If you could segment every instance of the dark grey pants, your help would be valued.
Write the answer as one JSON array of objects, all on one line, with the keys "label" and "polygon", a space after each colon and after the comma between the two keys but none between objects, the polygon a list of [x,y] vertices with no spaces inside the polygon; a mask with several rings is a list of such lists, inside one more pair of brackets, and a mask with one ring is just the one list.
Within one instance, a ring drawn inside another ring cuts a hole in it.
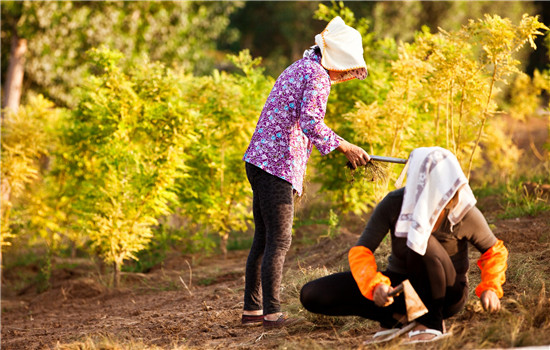
[{"label": "dark grey pants", "polygon": [[280,312],[280,289],[282,277],[283,266],[286,254],[291,244],[292,226],[294,210],[293,186],[288,182],[270,174],[253,165],[246,163],[246,172],[253,191],[253,211],[255,227],[254,238],[246,264],[244,302],[244,311],[263,310],[264,315]]}]

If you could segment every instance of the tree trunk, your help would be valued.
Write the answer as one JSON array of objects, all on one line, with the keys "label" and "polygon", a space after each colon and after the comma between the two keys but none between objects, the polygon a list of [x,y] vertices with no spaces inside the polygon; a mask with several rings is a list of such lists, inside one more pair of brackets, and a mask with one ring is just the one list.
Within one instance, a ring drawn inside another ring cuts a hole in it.
[{"label": "tree trunk", "polygon": [[76,242],[72,240],[70,242],[71,253],[70,255],[72,259],[76,258],[77,254],[77,249]]},{"label": "tree trunk", "polygon": [[113,286],[115,289],[118,288],[118,287],[120,283],[120,264],[116,262],[114,262],[113,265]]},{"label": "tree trunk", "polygon": [[27,51],[27,40],[18,36],[17,34],[13,34],[11,44],[11,49],[10,53],[9,66],[6,74],[6,78],[4,88],[4,102],[3,106],[6,110],[2,114],[2,118],[5,118],[5,113],[17,113],[21,97],[24,72],[25,55]]},{"label": "tree trunk", "polygon": [[224,259],[228,258],[227,257],[227,251],[228,253],[227,247],[229,235],[229,233],[223,233],[225,234],[221,234],[220,247],[223,254]]}]

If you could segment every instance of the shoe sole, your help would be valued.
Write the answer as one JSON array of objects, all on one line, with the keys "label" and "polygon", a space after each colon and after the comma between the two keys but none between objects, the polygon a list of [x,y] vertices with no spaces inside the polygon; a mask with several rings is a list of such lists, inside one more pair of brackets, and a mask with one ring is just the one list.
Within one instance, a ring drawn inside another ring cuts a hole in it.
[{"label": "shoe sole", "polygon": [[452,333],[443,333],[445,334],[438,335],[432,338],[423,340],[413,340],[405,341],[404,340],[403,345],[412,345],[417,344],[430,343],[440,341],[447,338],[452,336]]},{"label": "shoe sole", "polygon": [[396,331],[381,339],[376,339],[368,340],[364,342],[364,345],[375,344],[385,343],[395,339],[414,328],[416,326],[416,322],[413,321],[407,325],[400,329]]}]

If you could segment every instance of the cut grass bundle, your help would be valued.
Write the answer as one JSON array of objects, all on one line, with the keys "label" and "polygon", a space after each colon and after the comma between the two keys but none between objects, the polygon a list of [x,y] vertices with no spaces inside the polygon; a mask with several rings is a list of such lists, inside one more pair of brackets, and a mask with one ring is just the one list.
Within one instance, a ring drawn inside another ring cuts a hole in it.
[{"label": "cut grass bundle", "polygon": [[355,180],[355,174],[358,173],[362,177],[364,181],[375,182],[379,181],[386,182],[388,181],[388,165],[385,163],[373,161],[369,161],[366,165],[353,169],[352,165],[348,161],[347,166],[351,171],[351,177],[350,181],[352,184]]}]

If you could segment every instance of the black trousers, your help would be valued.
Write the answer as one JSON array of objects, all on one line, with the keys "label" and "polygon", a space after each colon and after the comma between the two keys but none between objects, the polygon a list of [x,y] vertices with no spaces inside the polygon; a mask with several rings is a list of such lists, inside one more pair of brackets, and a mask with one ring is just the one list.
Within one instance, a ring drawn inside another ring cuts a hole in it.
[{"label": "black trousers", "polygon": [[[429,241],[426,253],[422,256],[409,249],[407,259],[407,273],[403,274],[387,271],[382,272],[391,280],[392,286],[396,286],[404,280],[409,279],[415,290],[429,311],[425,316],[419,317],[416,321],[430,328],[442,331],[443,320],[456,314],[463,308],[467,299],[468,291],[467,279],[465,274],[457,275],[449,255],[437,240],[432,236]],[[350,271],[327,276],[310,282],[302,287],[300,298],[302,305],[310,312],[333,316],[358,316],[377,321],[385,328],[401,327],[393,314],[406,314],[405,300],[402,294],[394,299],[394,303],[386,307],[379,307],[373,302],[362,295]]]},{"label": "black trousers", "polygon": [[255,232],[252,245],[247,259],[245,274],[244,309],[248,311],[257,310],[263,310],[264,315],[280,312],[280,291],[284,261],[287,252],[291,244],[294,209],[294,191],[290,183],[268,173],[253,165],[246,163],[246,172],[253,191],[253,212],[255,227]]}]

